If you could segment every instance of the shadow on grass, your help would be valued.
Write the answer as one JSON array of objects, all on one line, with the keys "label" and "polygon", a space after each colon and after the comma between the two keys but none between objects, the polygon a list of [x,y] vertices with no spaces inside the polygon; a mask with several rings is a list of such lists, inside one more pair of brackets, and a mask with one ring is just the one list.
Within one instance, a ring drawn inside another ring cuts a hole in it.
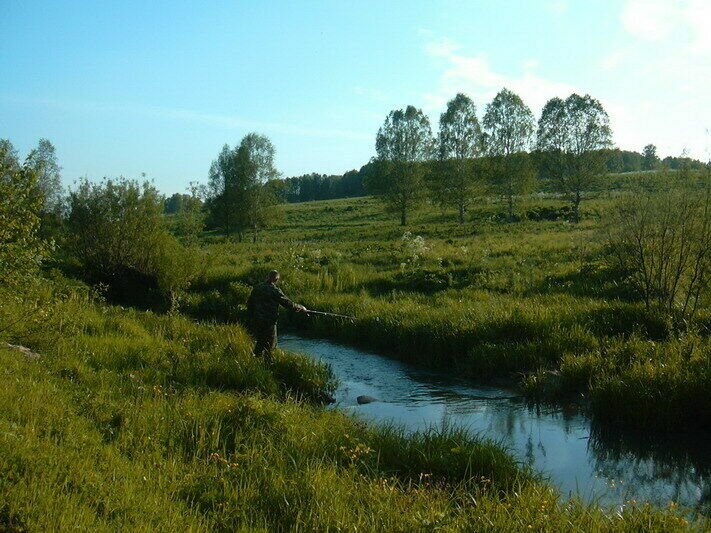
[{"label": "shadow on grass", "polygon": [[538,285],[531,288],[527,293],[527,295],[564,293],[580,297],[587,297],[636,302],[640,301],[639,294],[627,283],[626,276],[621,271],[608,267],[601,263],[589,263],[582,266],[579,270],[561,275],[547,277]]}]

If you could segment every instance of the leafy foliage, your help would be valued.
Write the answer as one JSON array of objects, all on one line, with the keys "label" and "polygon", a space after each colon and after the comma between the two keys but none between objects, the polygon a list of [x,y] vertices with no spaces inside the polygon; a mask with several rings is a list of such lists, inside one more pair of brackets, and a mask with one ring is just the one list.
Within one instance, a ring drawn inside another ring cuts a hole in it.
[{"label": "leafy foliage", "polygon": [[656,195],[642,193],[625,198],[618,203],[608,226],[609,245],[617,266],[628,273],[633,284],[640,291],[647,307],[658,307],[672,317],[684,320],[694,316],[711,286],[711,178],[707,175],[705,188],[700,191],[686,191],[675,189]]},{"label": "leafy foliage", "polygon": [[465,214],[473,197],[484,192],[483,174],[473,159],[481,155],[483,142],[481,128],[476,113],[476,107],[470,98],[460,92],[456,97],[448,102],[446,111],[440,117],[438,142],[439,162],[436,178],[432,180],[436,198],[444,205],[452,205],[458,210],[459,222],[463,223]]},{"label": "leafy foliage", "polygon": [[236,229],[240,241],[245,231],[251,230],[256,243],[260,229],[276,214],[272,207],[280,202],[280,194],[275,182],[279,174],[274,167],[275,148],[267,137],[254,133],[248,133],[242,140],[239,146],[232,149],[226,144],[210,168],[208,205],[213,222],[221,226],[226,236]]},{"label": "leafy foliage", "polygon": [[38,146],[27,155],[24,165],[36,173],[38,185],[42,192],[43,202],[42,207],[44,212],[49,213],[56,213],[60,210],[62,205],[64,192],[61,182],[61,168],[57,160],[56,149],[52,143],[47,139],[41,138],[38,143]]},{"label": "leafy foliage", "polygon": [[378,173],[367,177],[366,186],[383,200],[389,209],[399,214],[401,225],[406,225],[408,215],[421,201],[425,190],[424,183],[426,168],[424,164],[433,157],[434,144],[429,121],[422,111],[409,105],[405,110],[395,110],[390,113],[376,135],[376,148],[378,164]]},{"label": "leafy foliage", "polygon": [[120,179],[94,184],[84,180],[70,196],[70,212],[67,220],[68,236],[67,246],[70,254],[80,267],[82,276],[92,283],[103,283],[109,286],[111,297],[121,302],[138,302],[149,306],[169,302],[177,290],[188,284],[194,270],[190,258],[180,244],[168,234],[162,219],[162,201],[156,189],[147,183],[140,184],[130,180]]},{"label": "leafy foliage", "polygon": [[653,144],[649,144],[644,147],[643,151],[643,155],[642,170],[652,170],[656,169],[659,162],[659,158],[656,153],[657,147]]},{"label": "leafy foliage", "polygon": [[44,246],[39,236],[40,216],[43,198],[38,182],[37,174],[34,169],[19,164],[14,149],[9,141],[0,139],[0,285],[6,287],[16,287],[36,275],[45,250]]},{"label": "leafy foliage", "polygon": [[[609,124],[609,118],[601,103],[588,95],[582,96],[573,93],[565,100],[554,98],[547,102],[538,123],[537,149],[542,152],[545,172],[556,183],[556,189],[573,204],[573,221],[579,221],[579,209],[584,193],[595,189],[599,177],[606,169],[605,152],[601,151],[611,146],[611,130]],[[620,157],[618,166],[623,165]]]},{"label": "leafy foliage", "polygon": [[[529,149],[534,131],[534,121],[533,114],[520,97],[507,89],[501,89],[492,102],[487,105],[483,123],[485,130],[484,140],[487,152],[492,157],[490,167],[494,185],[499,194],[507,199],[509,218],[514,219],[514,197],[531,191],[534,175],[526,151]],[[510,160],[513,155],[518,156]]]}]

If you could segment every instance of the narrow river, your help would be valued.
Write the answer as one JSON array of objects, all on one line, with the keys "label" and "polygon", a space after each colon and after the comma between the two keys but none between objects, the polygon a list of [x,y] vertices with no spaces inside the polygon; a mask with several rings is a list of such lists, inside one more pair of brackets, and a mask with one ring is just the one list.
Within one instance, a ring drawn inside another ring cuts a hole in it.
[{"label": "narrow river", "polygon": [[[706,441],[690,441],[677,438],[642,438],[595,430],[589,419],[573,409],[532,407],[512,392],[492,387],[482,387],[448,374],[419,368],[386,357],[323,340],[286,335],[279,338],[281,348],[308,354],[329,364],[341,382],[336,394],[336,407],[358,414],[371,422],[395,423],[413,431],[432,427],[461,426],[480,436],[500,443],[521,461],[530,465],[550,480],[565,495],[577,494],[587,501],[595,501],[605,505],[618,505],[630,500],[665,505],[673,502],[711,512],[711,448]],[[358,406],[356,398],[361,395],[376,397],[378,402]]]}]

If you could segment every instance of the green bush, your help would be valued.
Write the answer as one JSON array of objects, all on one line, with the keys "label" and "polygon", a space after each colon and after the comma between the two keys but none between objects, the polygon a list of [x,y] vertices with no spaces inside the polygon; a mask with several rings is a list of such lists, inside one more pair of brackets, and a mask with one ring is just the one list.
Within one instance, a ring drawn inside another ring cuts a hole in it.
[{"label": "green bush", "polygon": [[654,308],[665,313],[672,319],[682,323],[694,317],[707,300],[711,283],[711,173],[706,171],[705,185],[697,191],[677,187],[658,194],[642,193],[626,196],[617,203],[607,226],[607,242],[615,266],[627,274],[631,283],[640,293],[648,309]]},{"label": "green bush", "polygon": [[13,148],[9,141],[0,139],[0,287],[18,286],[36,275],[45,247],[39,237],[40,215],[43,199],[38,183],[36,172],[19,164]]},{"label": "green bush", "polygon": [[70,195],[70,211],[67,222],[68,234],[67,244],[70,253],[78,263],[82,275],[90,284],[102,283],[108,285],[108,295],[113,301],[150,307],[170,305],[177,291],[187,285],[194,274],[196,259],[166,231],[162,217],[162,200],[155,188],[147,183],[140,185],[135,181],[120,179],[93,184],[85,180]]}]

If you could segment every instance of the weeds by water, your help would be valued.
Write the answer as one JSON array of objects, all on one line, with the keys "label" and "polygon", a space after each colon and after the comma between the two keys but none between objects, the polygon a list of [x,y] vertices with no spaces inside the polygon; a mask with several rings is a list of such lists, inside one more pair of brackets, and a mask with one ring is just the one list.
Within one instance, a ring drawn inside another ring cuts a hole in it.
[{"label": "weeds by water", "polygon": [[[250,341],[240,327],[198,324],[178,316],[165,316],[90,303],[84,297],[56,299],[40,322],[13,325],[3,338],[28,344],[43,356],[32,360],[15,350],[0,347],[0,363],[5,377],[0,396],[0,527],[9,530],[253,530],[366,530],[370,531],[463,530],[678,530],[693,518],[673,507],[662,510],[629,503],[617,511],[607,511],[575,501],[566,502],[496,446],[455,430],[406,436],[397,429],[368,427],[339,412],[320,409],[308,399],[331,390],[332,380],[326,368],[298,355],[279,353],[275,367],[267,368],[250,356]],[[5,304],[6,315],[22,312],[22,303]]]},{"label": "weeds by water", "polygon": [[[284,221],[268,235],[267,242],[258,245],[212,244],[203,249],[208,267],[183,299],[183,311],[194,316],[229,321],[238,320],[250,285],[260,280],[269,268],[280,268],[288,294],[309,307],[358,317],[354,323],[287,315],[294,326],[331,338],[380,350],[414,363],[451,368],[480,380],[495,376],[513,376],[531,397],[549,399],[584,395],[597,417],[651,430],[710,425],[711,355],[707,339],[711,318],[707,307],[692,323],[680,324],[645,306],[634,285],[607,260],[600,236],[600,217],[590,217],[578,226],[561,220],[505,223],[495,221],[496,206],[486,203],[472,211],[470,224],[460,225],[434,212],[424,212],[406,233],[382,215],[371,199],[328,201],[329,211],[321,203],[286,205]],[[610,209],[610,200],[600,199],[589,204],[590,211],[600,213]],[[555,209],[555,201],[541,200],[535,210]]]}]

